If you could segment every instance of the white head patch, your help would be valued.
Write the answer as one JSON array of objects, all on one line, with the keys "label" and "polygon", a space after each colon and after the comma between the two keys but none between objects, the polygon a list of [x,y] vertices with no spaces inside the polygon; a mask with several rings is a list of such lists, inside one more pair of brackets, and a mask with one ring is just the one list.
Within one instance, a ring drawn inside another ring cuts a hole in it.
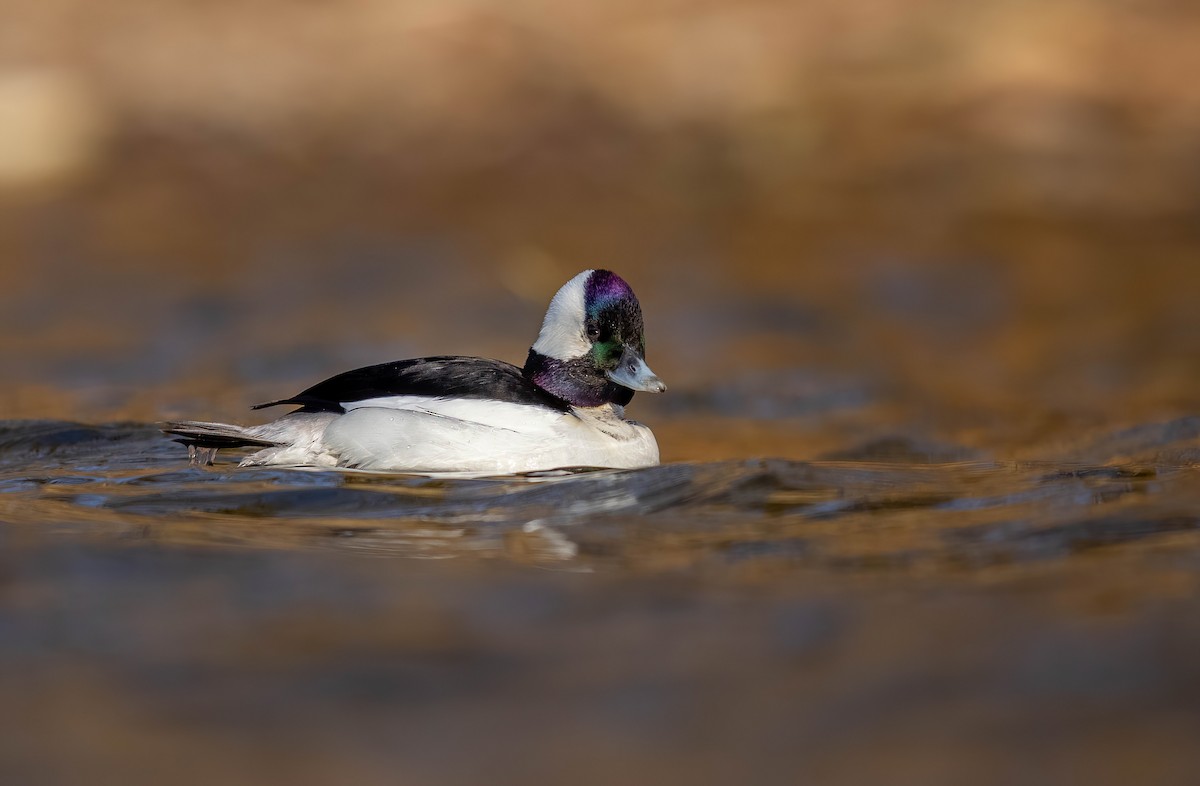
[{"label": "white head patch", "polygon": [[591,343],[585,335],[585,285],[588,278],[594,271],[589,269],[582,272],[563,285],[551,300],[537,339],[532,348],[535,352],[559,360],[568,360],[581,357],[591,351]]}]

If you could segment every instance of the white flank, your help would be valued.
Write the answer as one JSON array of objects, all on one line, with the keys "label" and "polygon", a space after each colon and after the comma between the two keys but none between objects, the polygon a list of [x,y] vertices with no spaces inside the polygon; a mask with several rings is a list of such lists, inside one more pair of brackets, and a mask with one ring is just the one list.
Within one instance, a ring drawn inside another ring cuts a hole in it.
[{"label": "white flank", "polygon": [[585,335],[585,282],[594,271],[589,269],[582,272],[563,285],[553,298],[549,306],[533,350],[545,356],[559,360],[568,360],[584,356],[591,350],[591,343]]},{"label": "white flank", "polygon": [[[355,408],[331,422],[320,440],[325,451],[338,457],[338,465],[360,469],[427,472],[469,472],[503,474],[577,466],[594,466],[628,468],[658,464],[658,447],[648,427],[618,418],[610,406],[566,414],[523,405],[506,405],[511,409],[529,411],[518,417],[508,417],[504,426],[494,426],[418,409],[367,407]],[[483,417],[477,409],[473,417]]]}]

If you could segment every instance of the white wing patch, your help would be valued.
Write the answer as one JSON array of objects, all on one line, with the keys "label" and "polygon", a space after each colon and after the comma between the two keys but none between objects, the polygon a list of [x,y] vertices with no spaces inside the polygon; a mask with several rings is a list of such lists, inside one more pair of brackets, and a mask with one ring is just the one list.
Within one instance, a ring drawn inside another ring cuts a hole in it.
[{"label": "white wing patch", "polygon": [[342,402],[343,408],[349,412],[357,409],[372,408],[413,411],[511,431],[526,432],[546,430],[566,415],[562,412],[545,407],[483,399],[454,398],[403,395],[373,398],[352,402]]},{"label": "white wing patch", "polygon": [[568,360],[584,356],[591,351],[591,344],[585,336],[585,282],[594,271],[589,269],[577,275],[560,288],[550,303],[537,339],[532,348],[535,352],[559,360]]}]

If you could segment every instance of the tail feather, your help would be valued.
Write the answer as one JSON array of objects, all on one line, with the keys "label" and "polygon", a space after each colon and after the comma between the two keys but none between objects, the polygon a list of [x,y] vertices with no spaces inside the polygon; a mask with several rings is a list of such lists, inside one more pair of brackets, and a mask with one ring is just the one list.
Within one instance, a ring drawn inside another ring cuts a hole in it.
[{"label": "tail feather", "polygon": [[210,465],[215,457],[217,450],[221,448],[264,447],[278,446],[279,442],[249,434],[245,428],[237,425],[194,421],[164,422],[161,427],[163,433],[176,436],[176,441],[188,446],[190,461],[195,464]]}]

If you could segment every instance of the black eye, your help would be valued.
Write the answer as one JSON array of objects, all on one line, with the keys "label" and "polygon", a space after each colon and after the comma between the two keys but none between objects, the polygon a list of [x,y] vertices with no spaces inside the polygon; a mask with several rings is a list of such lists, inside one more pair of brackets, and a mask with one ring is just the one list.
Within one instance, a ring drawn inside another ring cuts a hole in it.
[{"label": "black eye", "polygon": [[587,330],[587,334],[588,338],[592,341],[596,341],[600,336],[601,331],[598,326],[590,326]]}]

